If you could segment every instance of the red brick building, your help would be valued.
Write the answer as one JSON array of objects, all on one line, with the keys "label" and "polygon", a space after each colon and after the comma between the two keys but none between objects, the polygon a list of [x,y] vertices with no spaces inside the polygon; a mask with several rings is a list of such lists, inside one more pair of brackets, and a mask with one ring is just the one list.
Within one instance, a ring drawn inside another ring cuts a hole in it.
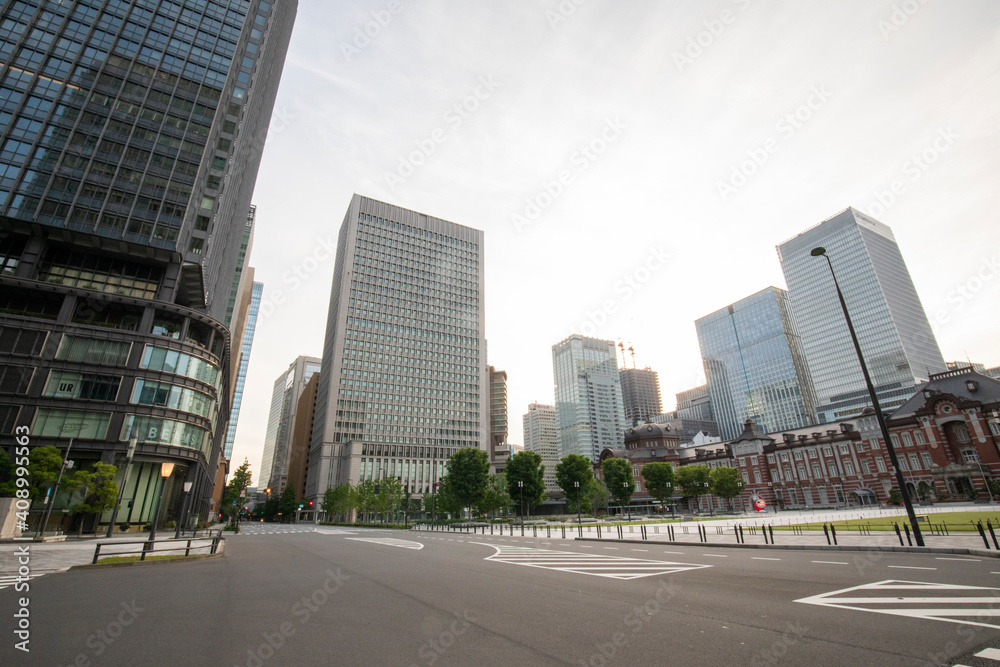
[{"label": "red brick building", "polygon": [[[764,435],[748,420],[741,435],[732,441],[680,449],[676,438],[657,424],[638,425],[626,432],[624,449],[605,449],[600,458],[619,457],[629,458],[639,485],[631,503],[642,506],[651,502],[642,480],[642,466],[651,461],[667,461],[676,466],[693,464],[738,468],[745,485],[737,506],[745,507],[758,495],[771,508],[805,508],[885,503],[897,481],[873,410],[851,420]],[[971,491],[983,489],[985,480],[1000,478],[1000,382],[966,367],[935,375],[888,418],[888,425],[904,479],[914,500],[923,481],[933,491],[930,500],[965,499]],[[699,502],[704,510],[711,499],[716,509],[724,509],[721,499],[706,497]],[[676,493],[675,503],[684,500]]]}]

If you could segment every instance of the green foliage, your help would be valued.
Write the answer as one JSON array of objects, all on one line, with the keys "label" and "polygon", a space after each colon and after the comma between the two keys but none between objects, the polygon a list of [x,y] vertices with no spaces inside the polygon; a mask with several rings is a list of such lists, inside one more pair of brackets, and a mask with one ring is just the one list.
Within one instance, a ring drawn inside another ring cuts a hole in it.
[{"label": "green foliage", "polygon": [[6,449],[0,448],[0,498],[11,497],[15,497],[16,489],[16,483],[14,480],[14,471],[15,467]]},{"label": "green foliage", "polygon": [[454,491],[454,488],[450,473],[441,479],[435,499],[435,512],[439,514],[442,513],[449,513],[456,517],[460,516],[465,506]]},{"label": "green foliage", "polygon": [[240,503],[244,501],[240,494],[251,485],[252,475],[249,462],[246,458],[243,463],[232,473],[230,480],[226,487],[222,502],[224,507],[229,508],[233,507],[233,502]]},{"label": "green foliage", "polygon": [[569,454],[556,465],[556,481],[564,493],[567,501],[576,505],[578,511],[582,511],[582,499],[586,495],[588,486],[593,478],[593,469],[589,458],[577,454]]},{"label": "green foliage", "polygon": [[683,465],[676,472],[676,481],[683,495],[688,497],[697,498],[709,492],[710,476],[710,472],[708,467],[704,465]]},{"label": "green foliage", "polygon": [[90,470],[80,470],[67,478],[65,485],[68,490],[72,491],[83,490],[84,494],[83,500],[72,507],[73,513],[88,514],[101,514],[112,507],[117,500],[118,490],[118,485],[115,479],[118,469],[113,465],[95,462]]},{"label": "green foliage", "polygon": [[728,505],[732,510],[732,499],[739,495],[742,489],[741,479],[738,469],[727,467],[718,467],[711,470],[709,475],[710,479],[710,490],[714,495],[727,501]]},{"label": "green foliage", "polygon": [[647,491],[651,497],[663,503],[669,503],[677,486],[673,466],[665,462],[649,462],[642,467],[641,472]]},{"label": "green foliage", "polygon": [[931,493],[933,489],[926,481],[921,481],[917,486],[916,490],[919,501],[927,501],[930,497]]},{"label": "green foliage", "polygon": [[469,447],[459,449],[450,457],[447,469],[447,476],[449,480],[450,492],[462,507],[471,507],[478,504],[486,491],[489,474],[489,455],[483,450]]},{"label": "green foliage", "polygon": [[[45,489],[55,484],[63,459],[59,449],[53,446],[33,447],[29,454],[29,463],[28,467],[29,477],[29,495],[33,499],[40,495],[44,497]],[[67,485],[65,480],[62,484],[64,490]]]},{"label": "green foliage", "polygon": [[262,516],[266,522],[274,521],[279,511],[279,501],[277,497],[271,497],[266,499],[262,512]]},{"label": "green foliage", "polygon": [[510,458],[505,471],[508,493],[513,502],[523,511],[539,505],[545,500],[544,469],[541,457],[538,453],[529,451],[522,451]]},{"label": "green foliage", "polygon": [[587,491],[583,500],[584,504],[584,511],[596,513],[599,509],[606,508],[609,501],[610,495],[607,487],[604,482],[597,478],[593,478],[588,485]]},{"label": "green foliage", "polygon": [[888,503],[898,505],[903,503],[903,499],[902,494],[899,488],[894,486],[891,489],[888,495]]},{"label": "green foliage", "polygon": [[403,485],[400,479],[393,477],[378,480],[379,491],[374,497],[373,501],[374,511],[382,515],[385,515],[399,507],[404,494]]},{"label": "green foliage", "polygon": [[283,522],[288,522],[292,521],[298,506],[296,498],[296,491],[293,484],[288,484],[278,500],[278,512],[281,513]]},{"label": "green foliage", "polygon": [[479,509],[482,514],[487,515],[502,511],[510,507],[511,501],[508,491],[505,473],[501,473],[494,475],[490,475],[487,481],[486,490],[482,498],[478,504]]},{"label": "green foliage", "polygon": [[635,484],[630,462],[623,458],[608,458],[603,461],[602,468],[605,484],[609,492],[619,505],[625,506],[629,504],[635,489]]},{"label": "green foliage", "polygon": [[337,515],[349,515],[351,511],[355,508],[356,498],[353,488],[349,483],[345,483],[333,488],[328,488],[324,494],[322,505],[322,509],[328,516]]},{"label": "green foliage", "polygon": [[360,481],[353,489],[353,497],[355,505],[359,513],[364,514],[374,512],[375,482],[371,480]]}]

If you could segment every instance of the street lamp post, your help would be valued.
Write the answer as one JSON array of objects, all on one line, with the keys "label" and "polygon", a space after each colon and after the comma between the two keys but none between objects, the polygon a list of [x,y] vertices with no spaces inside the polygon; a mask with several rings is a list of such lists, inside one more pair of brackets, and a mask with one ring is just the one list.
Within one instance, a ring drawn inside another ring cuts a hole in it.
[{"label": "street lamp post", "polygon": [[173,471],[174,463],[170,462],[165,462],[161,464],[160,474],[162,479],[162,484],[151,526],[151,530],[147,541],[144,547],[143,551],[152,551],[156,533],[157,525],[165,491],[166,484]]},{"label": "street lamp post", "polygon": [[190,491],[193,486],[193,481],[185,481],[183,484],[184,497],[181,514],[177,522],[175,534],[175,539],[179,539],[181,532],[183,523],[186,518]]},{"label": "street lamp post", "polygon": [[521,520],[521,525],[523,530],[524,524],[524,510],[523,487],[524,485],[523,480],[519,480],[518,484],[520,492],[520,498]]},{"label": "street lamp post", "polygon": [[61,465],[54,488],[52,490],[52,496],[48,503],[39,531],[38,537],[44,537],[44,531],[47,526],[51,513],[52,508],[55,502],[62,476],[65,469],[72,465],[69,460],[70,453],[74,440],[73,436],[69,440],[65,457]]},{"label": "street lamp post", "polygon": [[120,506],[122,502],[128,479],[128,474],[137,443],[137,437],[133,435],[129,443],[123,476],[122,485],[119,491],[118,497],[111,518],[106,536],[109,539],[112,535],[114,526],[116,522]]},{"label": "street lamp post", "polygon": [[981,476],[983,477],[984,485],[988,492],[991,504],[994,503],[994,497],[991,490],[989,482],[986,477],[983,469],[981,463],[980,457],[977,452],[975,459],[980,470]]},{"label": "street lamp post", "polygon": [[925,546],[911,501],[899,464],[883,413],[879,404],[874,386],[867,368],[857,336],[848,312],[846,304],[829,257],[826,253],[825,248],[818,247],[811,250],[811,255],[815,257],[821,256],[826,259],[859,362],[865,379],[872,406],[894,469],[917,546]]},{"label": "street lamp post", "polygon": [[672,500],[673,496],[673,485],[671,482],[667,482],[666,485],[668,492],[669,500],[668,504],[668,508],[670,512],[671,518],[673,518],[673,504]]},{"label": "street lamp post", "polygon": [[[710,496],[709,503],[711,516],[715,517],[714,516],[714,505]],[[708,490],[710,486],[708,482],[704,482],[704,487],[706,490],[706,495],[710,495]]]},{"label": "street lamp post", "polygon": [[[623,480],[623,500],[627,495],[627,491],[629,484],[627,480]],[[628,499],[626,507],[627,511],[627,517],[629,522],[631,521],[630,506],[630,499]]]},{"label": "street lamp post", "polygon": [[578,524],[582,525],[581,509],[580,486],[579,481],[575,481],[574,486],[576,490],[577,501],[578,507]]}]

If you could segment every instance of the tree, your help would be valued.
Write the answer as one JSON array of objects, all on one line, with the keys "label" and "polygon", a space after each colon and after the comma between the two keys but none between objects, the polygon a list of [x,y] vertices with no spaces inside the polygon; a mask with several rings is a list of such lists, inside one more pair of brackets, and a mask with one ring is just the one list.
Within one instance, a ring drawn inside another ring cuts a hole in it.
[{"label": "tree", "polygon": [[378,481],[376,485],[379,489],[373,500],[374,510],[380,514],[385,515],[399,506],[403,496],[403,486],[401,480],[395,477],[388,477]]},{"label": "tree", "polygon": [[484,514],[489,515],[510,507],[511,501],[507,488],[506,475],[503,473],[488,476],[486,490],[478,505],[479,510]]},{"label": "tree", "polygon": [[[60,469],[63,463],[63,459],[59,449],[53,446],[33,447],[29,454],[29,463],[28,467],[29,477],[29,496],[33,499],[40,495],[45,495],[43,490],[55,484]],[[62,482],[62,487],[66,489],[68,478]],[[49,502],[55,501],[53,496]]]},{"label": "tree", "polygon": [[585,508],[589,505],[588,509],[596,515],[598,510],[607,507],[610,495],[606,486],[603,481],[595,477],[589,482],[584,502]]},{"label": "tree", "polygon": [[710,480],[709,468],[704,465],[683,465],[676,472],[676,480],[684,496],[697,500],[702,495],[708,493]]},{"label": "tree", "polygon": [[333,488],[328,488],[324,494],[322,505],[323,511],[327,514],[328,518],[334,515],[349,515],[354,508],[355,504],[355,500],[353,490],[349,483],[345,483]]},{"label": "tree", "polygon": [[[67,490],[74,491],[82,489],[84,494],[82,501],[72,506],[71,511],[75,514],[82,514],[78,534],[82,533],[85,518],[89,515],[94,514],[99,516],[112,507],[117,502],[118,485],[115,479],[117,472],[117,466],[96,462],[90,471],[80,470],[70,477],[66,483]],[[96,531],[99,521],[95,521],[94,527]]]},{"label": "tree", "polygon": [[661,503],[670,504],[674,491],[677,485],[673,466],[665,462],[651,462],[645,464],[640,471],[645,484],[648,494]]},{"label": "tree", "polygon": [[15,467],[6,449],[0,447],[0,498],[11,497],[15,497],[17,487],[14,478]]},{"label": "tree", "polygon": [[435,509],[435,513],[449,513],[454,517],[460,515],[465,506],[459,499],[455,492],[450,474],[445,476],[440,480],[436,496]]},{"label": "tree", "polygon": [[238,504],[244,501],[241,495],[250,485],[252,481],[252,475],[249,462],[246,458],[243,463],[234,471],[226,488],[223,498],[223,506],[227,508],[233,507],[234,502]]},{"label": "tree", "polygon": [[713,494],[727,502],[730,510],[733,509],[732,499],[739,495],[742,489],[742,485],[740,475],[738,469],[727,467],[714,468],[710,472],[710,489]]},{"label": "tree", "polygon": [[890,490],[888,496],[887,503],[895,505],[899,505],[903,503],[903,499],[902,494],[899,488],[894,486]]},{"label": "tree", "polygon": [[602,463],[602,470],[606,487],[614,499],[624,508],[628,506],[635,489],[635,485],[630,462],[623,458],[607,458]]},{"label": "tree", "polygon": [[282,493],[279,499],[278,510],[282,517],[282,522],[285,523],[291,522],[297,509],[298,505],[296,498],[296,491],[293,484],[288,484]]},{"label": "tree", "polygon": [[505,470],[508,492],[514,503],[518,505],[522,514],[528,509],[540,505],[546,498],[544,479],[544,467],[541,463],[542,459],[538,453],[529,451],[523,451],[516,454],[509,459]]},{"label": "tree", "polygon": [[489,456],[486,451],[476,448],[460,448],[451,456],[447,467],[450,489],[456,500],[463,507],[472,507],[478,504],[486,491],[489,474]]},{"label": "tree", "polygon": [[926,481],[921,481],[917,486],[916,490],[919,501],[927,501],[930,497],[931,493],[933,489]]},{"label": "tree", "polygon": [[569,454],[556,465],[556,481],[565,494],[567,501],[576,504],[578,512],[581,511],[582,499],[586,495],[588,486],[593,477],[593,469],[590,459],[578,454]]},{"label": "tree", "polygon": [[353,490],[355,505],[358,510],[359,514],[367,514],[373,511],[373,503],[375,495],[375,482],[371,480],[365,480],[358,483]]},{"label": "tree", "polygon": [[279,500],[275,497],[270,497],[266,499],[262,512],[263,517],[266,522],[274,522],[279,511]]}]

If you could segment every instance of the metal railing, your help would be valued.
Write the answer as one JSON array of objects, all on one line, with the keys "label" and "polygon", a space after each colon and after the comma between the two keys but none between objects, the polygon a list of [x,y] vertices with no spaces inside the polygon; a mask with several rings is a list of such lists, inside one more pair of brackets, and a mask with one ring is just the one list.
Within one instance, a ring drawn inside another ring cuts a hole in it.
[{"label": "metal railing", "polygon": [[[219,547],[225,540],[220,531],[205,531],[217,534],[200,537],[195,537],[176,539],[148,540],[125,542],[118,541],[112,542],[105,542],[96,544],[92,564],[97,564],[101,556],[101,547],[116,547],[126,545],[143,545],[136,550],[107,552],[102,555],[106,557],[133,556],[138,555],[140,561],[144,561],[148,556],[159,556],[169,552],[184,551],[184,557],[190,557],[192,549],[198,550],[208,548],[210,556],[219,552]],[[165,544],[179,544],[173,548],[159,548],[155,546]],[[192,547],[192,543],[202,542]]]}]

